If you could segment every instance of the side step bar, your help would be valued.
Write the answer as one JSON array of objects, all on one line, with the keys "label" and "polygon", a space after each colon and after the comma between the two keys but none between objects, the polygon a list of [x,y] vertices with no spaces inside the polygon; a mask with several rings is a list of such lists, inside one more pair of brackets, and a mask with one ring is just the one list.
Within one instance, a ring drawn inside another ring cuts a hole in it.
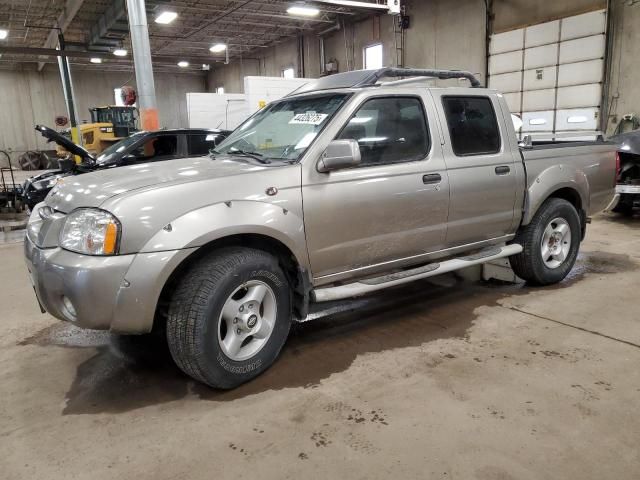
[{"label": "side step bar", "polygon": [[313,297],[316,302],[323,302],[350,298],[390,287],[399,285],[476,265],[497,259],[511,256],[522,252],[523,248],[520,244],[511,244],[500,247],[493,247],[471,255],[455,258],[438,263],[429,264],[416,268],[373,278],[369,278],[352,283],[338,286],[314,289]]}]

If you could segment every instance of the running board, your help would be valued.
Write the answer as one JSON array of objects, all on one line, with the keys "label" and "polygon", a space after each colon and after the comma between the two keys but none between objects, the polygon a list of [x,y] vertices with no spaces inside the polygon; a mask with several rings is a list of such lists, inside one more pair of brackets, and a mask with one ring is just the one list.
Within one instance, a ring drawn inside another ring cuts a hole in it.
[{"label": "running board", "polygon": [[511,244],[500,247],[493,247],[474,254],[455,258],[438,263],[429,264],[416,268],[377,277],[369,278],[352,283],[338,286],[314,289],[313,297],[316,302],[323,302],[355,297],[371,292],[399,285],[476,265],[488,262],[497,259],[511,256],[522,252],[523,248],[520,244]]}]

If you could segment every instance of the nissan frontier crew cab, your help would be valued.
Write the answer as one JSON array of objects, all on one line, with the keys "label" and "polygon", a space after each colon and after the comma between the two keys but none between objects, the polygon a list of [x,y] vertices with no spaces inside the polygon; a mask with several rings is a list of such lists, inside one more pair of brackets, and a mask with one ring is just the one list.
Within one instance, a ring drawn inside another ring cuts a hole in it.
[{"label": "nissan frontier crew cab", "polygon": [[[163,331],[176,364],[191,377],[216,388],[232,388],[257,376],[274,362],[285,342],[292,321],[305,321],[310,304],[352,297],[508,256],[515,273],[531,284],[546,285],[561,281],[573,267],[589,216],[603,210],[613,198],[616,172],[615,146],[604,142],[549,142],[520,148],[505,99],[496,91],[480,88],[477,80],[468,72],[385,68],[337,74],[314,81],[254,114],[207,156],[134,165],[62,179],[31,214],[25,246],[26,261],[41,307],[52,315],[81,327],[131,334]],[[466,78],[472,87],[434,88],[426,81],[431,79]]]}]

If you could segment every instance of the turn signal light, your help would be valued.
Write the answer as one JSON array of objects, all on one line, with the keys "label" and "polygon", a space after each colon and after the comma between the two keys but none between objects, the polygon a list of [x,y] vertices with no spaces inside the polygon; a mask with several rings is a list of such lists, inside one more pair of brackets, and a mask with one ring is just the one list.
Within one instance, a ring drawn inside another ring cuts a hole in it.
[{"label": "turn signal light", "polygon": [[117,236],[118,230],[116,225],[113,223],[109,223],[106,227],[105,237],[104,242],[104,254],[112,254],[116,252]]}]

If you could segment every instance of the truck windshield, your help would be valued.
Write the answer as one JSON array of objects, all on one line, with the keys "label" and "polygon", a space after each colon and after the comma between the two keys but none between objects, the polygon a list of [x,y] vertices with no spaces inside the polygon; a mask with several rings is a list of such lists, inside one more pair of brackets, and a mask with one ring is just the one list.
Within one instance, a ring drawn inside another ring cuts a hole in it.
[{"label": "truck windshield", "polygon": [[325,94],[311,97],[286,99],[272,103],[257,113],[245,122],[238,128],[211,153],[218,154],[241,154],[260,158],[265,160],[276,159],[295,161],[299,159],[332,116],[343,104],[347,98],[347,94]]}]

